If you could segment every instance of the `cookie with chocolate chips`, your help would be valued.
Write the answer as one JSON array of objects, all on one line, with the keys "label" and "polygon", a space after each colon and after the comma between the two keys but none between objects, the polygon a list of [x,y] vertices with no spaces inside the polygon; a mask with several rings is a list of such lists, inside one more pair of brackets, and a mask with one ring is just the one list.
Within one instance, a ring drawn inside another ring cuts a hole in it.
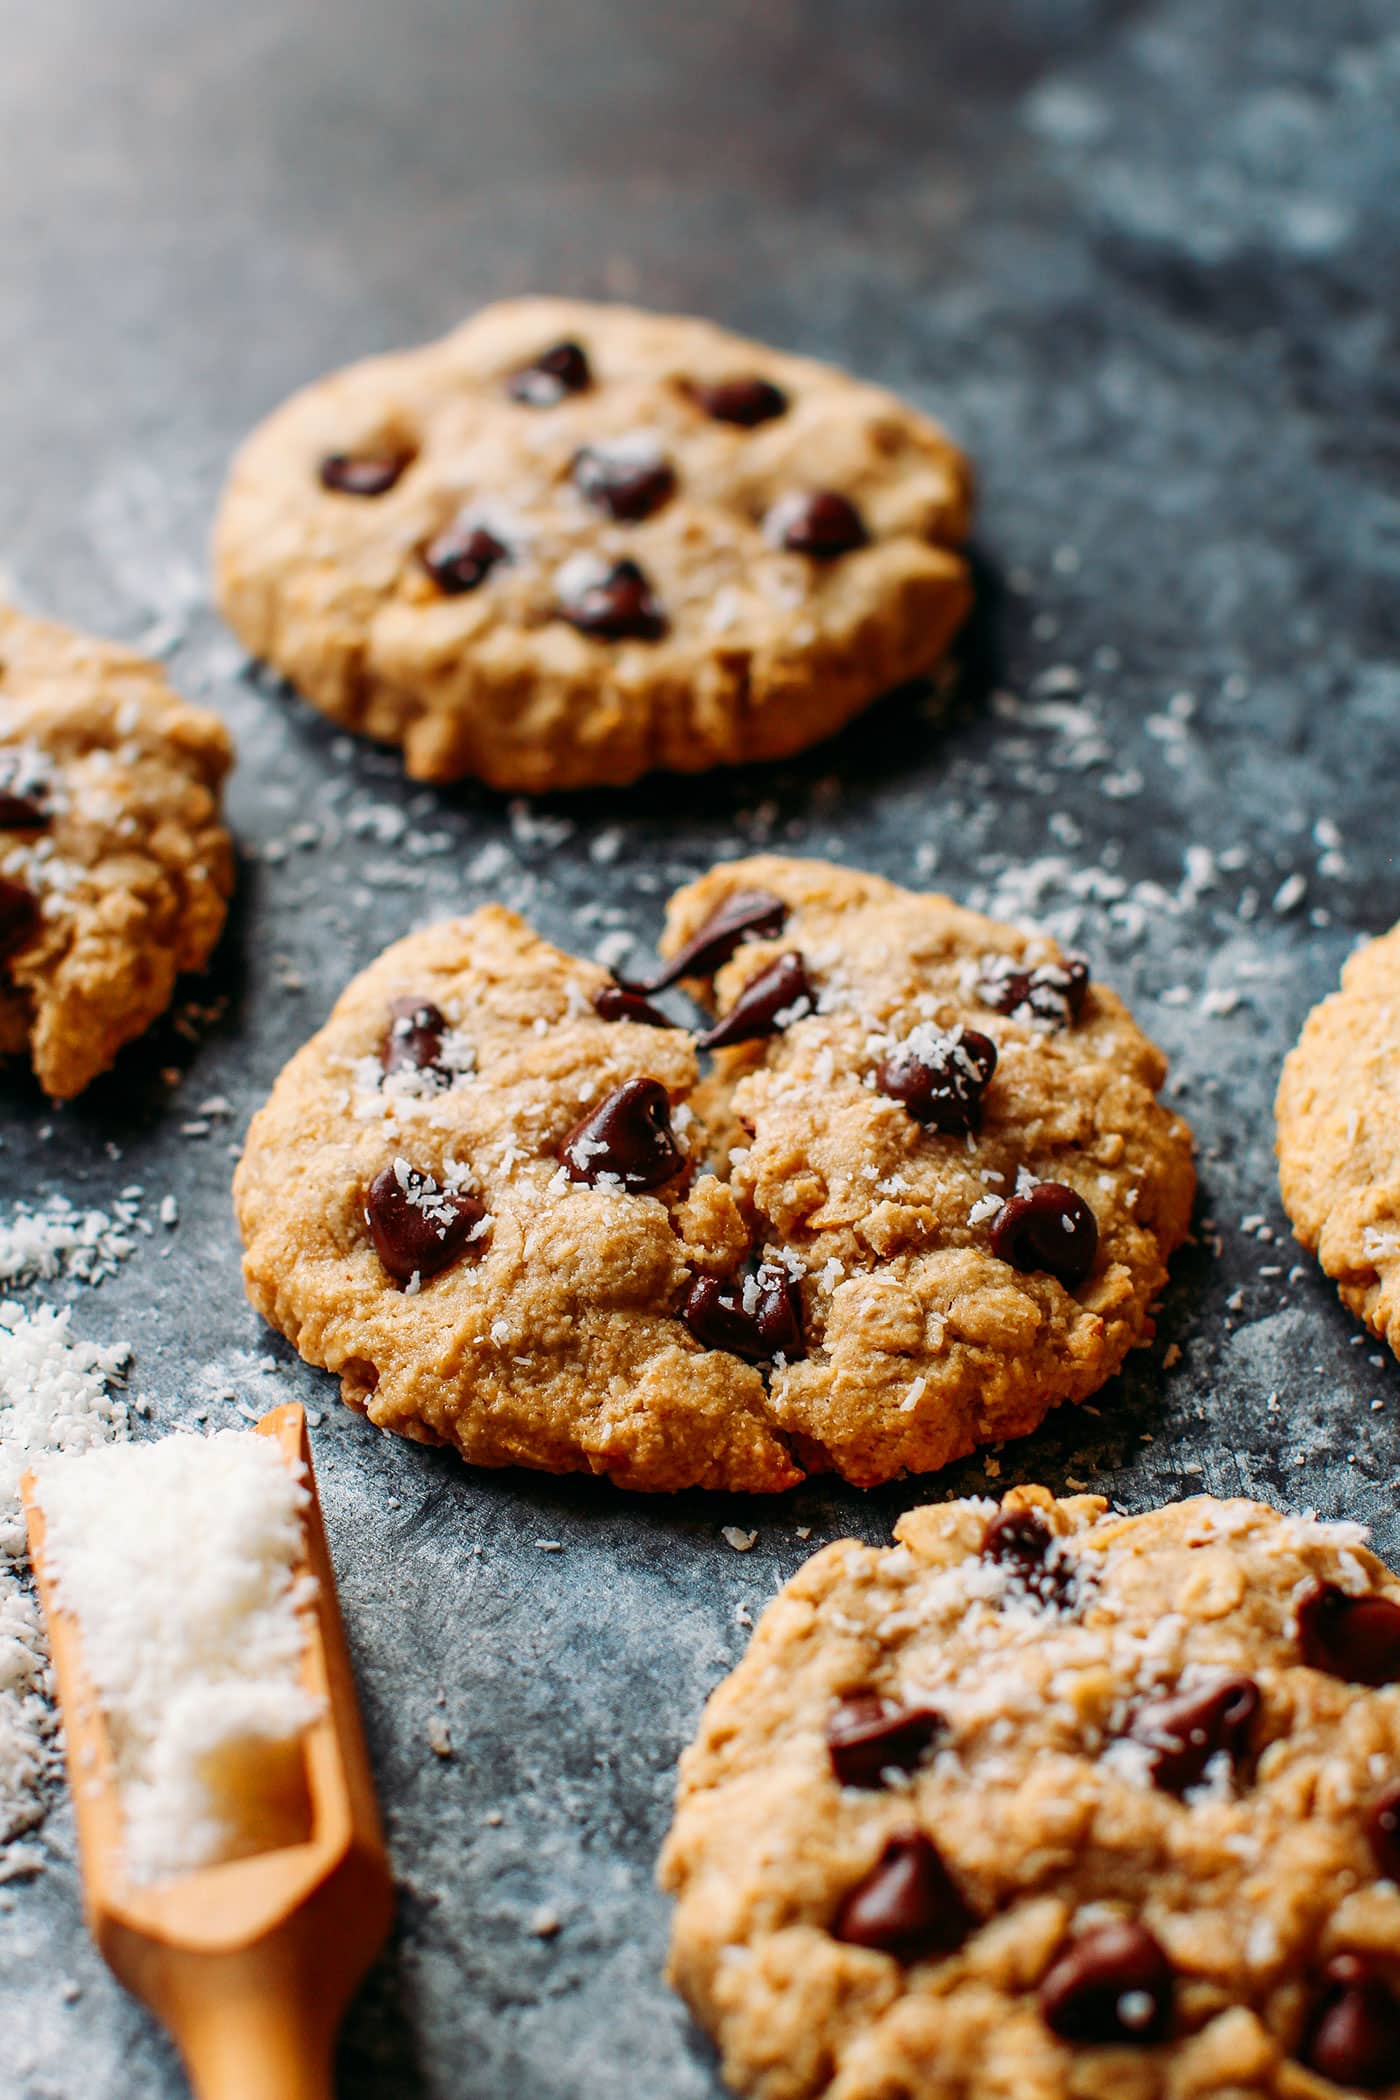
[{"label": "cookie with chocolate chips", "polygon": [[0,605],[0,1055],[28,1056],[44,1092],[59,1101],[77,1094],[168,1006],[179,974],[202,967],[221,933],[233,880],[233,849],[220,818],[220,785],[232,761],[231,743],[219,719],[178,699],[157,666],[117,645],[88,638]]},{"label": "cookie with chocolate chips", "polygon": [[365,362],[310,385],[253,432],[234,464],[214,537],[218,601],[239,638],[337,722],[403,748],[413,777],[444,782],[473,774],[501,789],[530,791],[626,783],[657,767],[684,772],[789,755],[831,734],[883,692],[937,665],[968,609],[969,468],[938,426],[882,389],[696,320],[573,301],[524,298],[490,307],[441,342]]},{"label": "cookie with chocolate chips", "polygon": [[1111,1515],[1102,1499],[1018,1488],[1006,1499],[917,1508],[900,1520],[888,1551],[842,1540],[811,1558],[763,1615],[744,1660],[712,1696],[681,1768],[675,1819],[661,1858],[660,1881],[677,1896],[669,1973],[718,2046],[730,2085],[765,2100],[1271,2100],[1400,2090],[1400,1858],[1394,1840],[1400,1754],[1400,1582],[1366,1549],[1364,1530],[1206,1496],[1131,1518]]},{"label": "cookie with chocolate chips", "polygon": [[[827,864],[772,858],[727,864],[672,899],[659,969],[623,982],[542,942],[514,915],[492,908],[401,941],[351,984],[323,1030],[287,1067],[252,1127],[235,1187],[252,1302],[380,1425],[453,1444],[475,1462],[592,1469],[640,1488],[781,1488],[820,1468],[865,1484],[944,1465],[982,1442],[1028,1432],[1057,1401],[1087,1397],[1151,1331],[1149,1308],[1188,1222],[1194,1181],[1187,1130],[1156,1101],[1163,1060],[1081,962],[951,903]],[[985,997],[988,960],[1083,983],[1074,1006],[1002,1010]],[[682,985],[718,1017],[698,1028],[676,995]]]}]

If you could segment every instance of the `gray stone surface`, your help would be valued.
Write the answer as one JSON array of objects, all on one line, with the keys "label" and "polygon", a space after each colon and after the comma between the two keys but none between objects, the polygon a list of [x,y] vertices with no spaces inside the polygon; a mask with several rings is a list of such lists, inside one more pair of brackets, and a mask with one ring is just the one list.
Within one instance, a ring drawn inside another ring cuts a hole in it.
[{"label": "gray stone surface", "polygon": [[[180,1209],[102,1289],[73,1293],[79,1332],[129,1340],[157,1423],[295,1396],[324,1411],[316,1455],[402,1891],[397,1936],[346,2027],[342,2094],[702,2100],[718,2091],[710,2057],[660,1983],[667,1910],[650,1885],[675,1756],[760,1605],[814,1544],[848,1531],[876,1540],[917,1499],[1029,1478],[1097,1485],[1131,1509],[1206,1487],[1367,1519],[1394,1554],[1398,1381],[1309,1266],[1295,1266],[1275,1191],[1270,1100],[1279,1059],[1354,939],[1400,914],[1391,836],[1399,754],[1396,255],[1400,247],[1400,30],[1391,0],[1015,0],[946,8],[905,0],[655,7],[640,0],[308,1],[0,0],[0,561],[26,603],[166,651],[177,683],[224,712],[242,748],[231,811],[244,849],[237,916],[190,1034],[166,1028],[75,1108],[53,1115],[17,1077],[0,1081],[0,1212],[19,1194],[176,1194]],[[776,1504],[632,1501],[597,1485],[482,1474],[372,1432],[255,1322],[242,1299],[228,1198],[230,1152],[281,1063],[378,947],[428,917],[502,895],[565,943],[655,932],[663,892],[713,859],[769,839],[1038,916],[1080,940],[1166,1046],[1202,1151],[1200,1242],[1178,1261],[1156,1344],[1087,1412],[951,1476],[866,1496],[820,1484]],[[887,380],[944,417],[981,464],[982,608],[951,708],[905,696],[827,749],[782,770],[513,813],[484,793],[427,794],[246,670],[206,606],[203,547],[225,457],[244,428],[293,386],[350,355],[433,334],[486,298],[525,288],[607,293],[698,311]],[[43,1875],[0,1894],[0,2088],[25,2100],[166,2100],[183,2089],[167,2047],[109,1980],[80,1930],[69,1816],[55,1807]],[[424,1732],[441,1690],[458,1754],[435,1759]],[[189,1137],[199,1103],[222,1094],[233,1113]],[[719,1534],[735,1518],[760,1534],[743,1558]]]}]

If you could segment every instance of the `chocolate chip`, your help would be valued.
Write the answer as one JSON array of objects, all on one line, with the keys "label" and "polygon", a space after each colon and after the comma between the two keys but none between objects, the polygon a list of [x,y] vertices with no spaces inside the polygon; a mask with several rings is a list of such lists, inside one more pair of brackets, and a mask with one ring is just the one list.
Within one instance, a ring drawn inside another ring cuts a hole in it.
[{"label": "chocolate chip", "polygon": [[587,354],[576,341],[562,340],[541,353],[530,363],[511,374],[506,382],[507,391],[515,401],[534,407],[552,406],[567,395],[584,391],[590,386],[592,377]]},{"label": "chocolate chip", "polygon": [[481,526],[452,525],[434,537],[420,553],[423,565],[441,590],[448,595],[461,595],[476,589],[495,565],[509,558],[509,549],[487,529]]},{"label": "chocolate chip", "polygon": [[763,1262],[751,1278],[740,1281],[701,1276],[692,1281],[680,1315],[694,1338],[707,1348],[725,1350],[754,1362],[769,1360],[781,1353],[787,1361],[801,1358],[805,1349],[800,1291],[785,1267],[775,1262]]},{"label": "chocolate chip", "polygon": [[1372,2092],[1400,2081],[1400,2002],[1375,1961],[1361,1955],[1346,1954],[1330,1959],[1323,1971],[1324,1989],[1311,2012],[1299,2059],[1318,2075],[1344,2087]]},{"label": "chocolate chip", "polygon": [[772,508],[764,524],[765,535],[782,548],[820,560],[831,560],[868,543],[868,533],[858,510],[845,496],[829,489],[785,496]]},{"label": "chocolate chip", "polygon": [[1131,1729],[1132,1739],[1152,1749],[1152,1780],[1160,1789],[1178,1795],[1201,1781],[1212,1758],[1223,1755],[1233,1763],[1248,1747],[1250,1725],[1261,1703],[1257,1685],[1248,1677],[1235,1677],[1203,1690],[1189,1692],[1143,1707],[1134,1718]]},{"label": "chocolate chip", "polygon": [[1097,1221],[1091,1208],[1079,1193],[1065,1184],[1045,1182],[1006,1203],[991,1226],[992,1253],[1021,1272],[1044,1271],[1072,1290],[1085,1282],[1093,1267],[1098,1241]]},{"label": "chocolate chip", "polygon": [[451,1073],[440,1063],[443,1039],[449,1027],[445,1016],[433,1002],[413,997],[395,999],[390,1008],[390,1025],[381,1045],[380,1062],[385,1075],[406,1070],[430,1073],[446,1084],[450,1082]]},{"label": "chocolate chip", "polygon": [[1305,1664],[1350,1682],[1377,1687],[1400,1681],[1400,1605],[1380,1596],[1348,1594],[1332,1583],[1316,1579],[1300,1599],[1297,1611],[1297,1630]]},{"label": "chocolate chip", "polygon": [[903,1103],[915,1121],[946,1134],[966,1134],[980,1125],[982,1097],[997,1067],[997,1050],[990,1037],[962,1028],[944,1034],[924,1024],[880,1061],[875,1074],[880,1092]]},{"label": "chocolate chip", "polygon": [[1109,1921],[1079,1933],[1055,1959],[1039,1987],[1039,2007],[1046,2025],[1064,2040],[1086,2043],[1151,2043],[1163,2038],[1171,2020],[1175,1982],[1170,1962],[1152,1932],[1136,1921]]},{"label": "chocolate chip", "polygon": [[646,1191],[673,1179],[686,1164],[672,1132],[669,1118],[670,1104],[666,1088],[654,1079],[639,1077],[625,1081],[574,1126],[560,1146],[560,1156],[571,1179],[592,1186],[605,1176],[617,1179],[627,1191]]},{"label": "chocolate chip", "polygon": [[580,631],[604,639],[658,639],[665,631],[667,622],[644,571],[631,559],[621,559],[608,568],[593,567],[561,585],[557,611]]},{"label": "chocolate chip", "polygon": [[409,1283],[415,1274],[424,1279],[434,1276],[462,1257],[472,1245],[487,1214],[484,1204],[467,1191],[440,1184],[431,1176],[399,1159],[382,1169],[367,1188],[362,1214],[383,1267],[401,1284]]},{"label": "chocolate chip", "polygon": [[739,890],[730,895],[703,923],[661,973],[647,980],[626,980],[629,989],[652,994],[685,978],[710,976],[729,960],[746,938],[775,938],[788,918],[788,907],[779,897],[762,890]]},{"label": "chocolate chip", "polygon": [[891,1833],[876,1864],[842,1901],[832,1930],[839,1941],[886,1953],[905,1963],[957,1948],[975,1922],[932,1841],[921,1831],[913,1827]]},{"label": "chocolate chip", "polygon": [[0,831],[43,828],[49,821],[49,813],[36,797],[19,793],[0,785]]},{"label": "chocolate chip", "polygon": [[690,389],[692,396],[705,412],[714,419],[750,428],[782,415],[788,407],[788,397],[772,382],[757,376],[746,376],[711,382],[693,382]]},{"label": "chocolate chip", "polygon": [[51,820],[48,784],[25,752],[0,753],[0,831],[44,828]]},{"label": "chocolate chip", "polygon": [[700,1049],[713,1050],[779,1033],[796,1021],[815,1012],[814,994],[801,953],[790,950],[758,972],[746,983],[731,1009],[707,1032],[696,1038]]},{"label": "chocolate chip", "polygon": [[1382,1877],[1400,1883],[1400,1780],[1388,1785],[1376,1798],[1371,1807],[1367,1820],[1367,1832],[1373,1852]]},{"label": "chocolate chip", "polygon": [[653,1005],[640,993],[629,989],[618,983],[610,983],[603,986],[594,994],[592,1004],[599,1017],[608,1022],[627,1020],[645,1025],[668,1028],[675,1025],[663,1012]]},{"label": "chocolate chip", "polygon": [[631,447],[624,442],[614,446],[602,445],[583,448],[575,455],[571,469],[573,482],[590,505],[617,521],[637,522],[655,513],[669,498],[676,487],[673,466],[654,448]]},{"label": "chocolate chip", "polygon": [[828,1719],[825,1735],[832,1770],[840,1785],[870,1789],[884,1785],[884,1775],[891,1768],[911,1772],[934,1741],[947,1729],[946,1717],[931,1707],[890,1707],[877,1694],[867,1692],[843,1698]]},{"label": "chocolate chip", "polygon": [[1075,1565],[1064,1552],[1051,1552],[1057,1537],[1045,1516],[1032,1506],[1011,1506],[1000,1509],[989,1521],[980,1547],[983,1556],[1002,1566],[1041,1604],[1067,1609],[1075,1599]]},{"label": "chocolate chip", "polygon": [[0,875],[0,959],[7,958],[28,942],[39,928],[41,915],[37,899],[25,886]]},{"label": "chocolate chip", "polygon": [[984,957],[976,992],[983,1004],[1004,1015],[1038,1020],[1063,1029],[1079,1018],[1086,1000],[1090,979],[1088,964],[1077,957],[1028,969],[1021,968],[1008,957]]},{"label": "chocolate chip", "polygon": [[328,491],[356,497],[377,497],[391,490],[411,463],[411,454],[404,452],[387,452],[376,454],[331,454],[322,459],[319,470],[320,484]]}]

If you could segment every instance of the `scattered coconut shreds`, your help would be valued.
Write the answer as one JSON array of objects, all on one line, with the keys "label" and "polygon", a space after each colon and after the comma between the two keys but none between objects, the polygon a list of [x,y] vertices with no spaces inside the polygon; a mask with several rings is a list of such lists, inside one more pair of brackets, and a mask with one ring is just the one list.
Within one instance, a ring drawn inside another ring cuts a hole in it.
[{"label": "scattered coconut shreds", "polygon": [[110,1211],[78,1209],[64,1197],[55,1195],[39,1208],[17,1203],[7,1222],[0,1222],[0,1287],[17,1288],[37,1280],[48,1280],[61,1276],[92,1284],[113,1273],[134,1250],[133,1230],[141,1230],[139,1197],[127,1192],[113,1203]]},{"label": "scattered coconut shreds", "polygon": [[746,1552],[752,1549],[758,1538],[758,1531],[746,1531],[735,1525],[722,1527],[722,1535],[731,1548],[737,1552]]}]

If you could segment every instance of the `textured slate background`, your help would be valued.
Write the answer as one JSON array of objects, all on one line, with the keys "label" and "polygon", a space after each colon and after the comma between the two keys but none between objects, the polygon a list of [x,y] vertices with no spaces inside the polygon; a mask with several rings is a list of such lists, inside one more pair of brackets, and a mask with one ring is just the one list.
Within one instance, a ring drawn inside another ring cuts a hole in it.
[{"label": "textured slate background", "polygon": [[[669,10],[633,1],[245,0],[0,0],[0,562],[26,603],[165,651],[180,686],[223,710],[242,746],[231,810],[244,850],[237,917],[188,1036],[168,1028],[76,1107],[55,1116],[19,1078],[0,1081],[0,1194],[177,1195],[181,1213],[100,1290],[74,1293],[77,1331],[129,1341],[157,1423],[295,1396],[325,1411],[316,1453],[402,1890],[398,1936],[347,2026],[344,2095],[714,2096],[712,2060],[659,1981],[667,1914],[650,1882],[676,1754],[759,1605],[814,1544],[850,1530],[875,1540],[917,1499],[1025,1478],[1093,1483],[1131,1508],[1204,1487],[1369,1519],[1394,1554],[1397,1375],[1290,1250],[1275,1192],[1270,1101],[1279,1059],[1355,938],[1398,915],[1392,787],[1400,760],[1397,252],[1400,247],[1400,26],[1389,0],[983,0],[733,0]],[[351,970],[421,919],[502,895],[565,943],[656,931],[664,891],[719,856],[771,839],[1042,918],[1083,942],[1167,1048],[1202,1150],[1201,1241],[1178,1261],[1156,1345],[1087,1413],[947,1478],[864,1496],[819,1485],[775,1505],[630,1502],[601,1486],[483,1475],[374,1433],[259,1328],[242,1301],[228,1200],[229,1145]],[[426,794],[245,670],[205,604],[204,541],[225,457],[244,428],[292,387],[350,355],[429,336],[487,298],[534,287],[691,308],[889,381],[944,418],[980,461],[982,604],[951,710],[906,695],[839,743],[779,772],[512,813],[484,793]],[[108,1979],[80,1930],[68,1814],[57,1808],[44,1875],[0,1894],[0,2019],[7,2091],[29,2100],[163,2100],[183,2088],[165,2044]],[[440,1763],[424,1732],[441,1709],[459,1752]],[[202,1137],[181,1131],[217,1095],[233,1105]],[[719,1536],[736,1518],[761,1534],[742,1559]]]}]

